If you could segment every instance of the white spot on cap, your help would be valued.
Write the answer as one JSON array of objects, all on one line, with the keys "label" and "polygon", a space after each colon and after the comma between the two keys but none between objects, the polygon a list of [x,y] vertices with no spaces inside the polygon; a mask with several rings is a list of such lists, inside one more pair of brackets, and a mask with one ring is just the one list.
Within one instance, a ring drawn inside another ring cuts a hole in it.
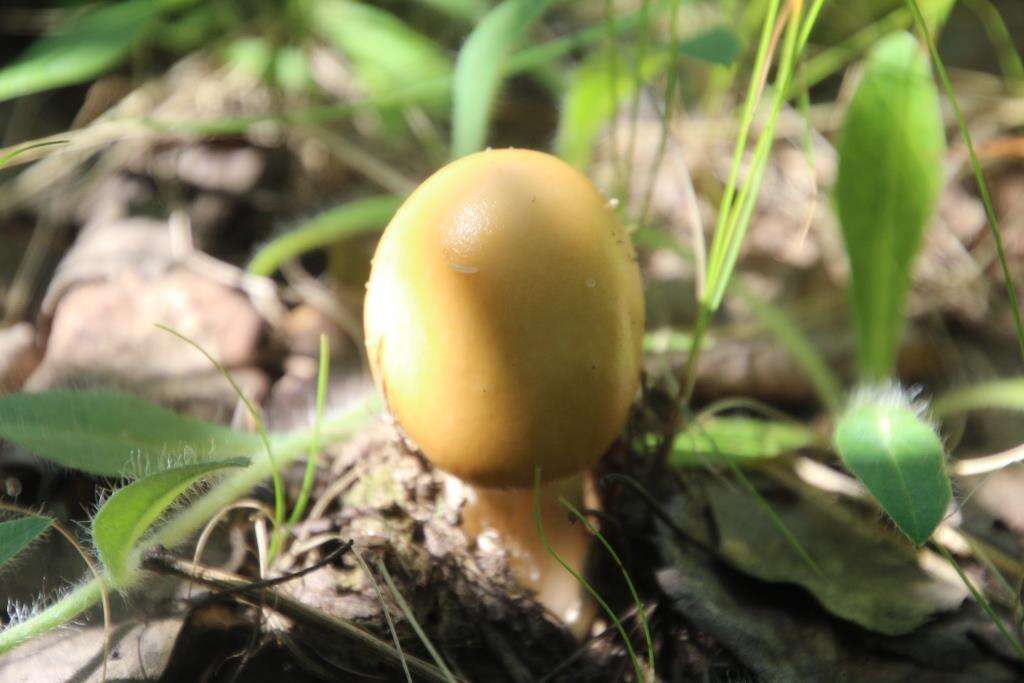
[{"label": "white spot on cap", "polygon": [[585,282],[585,286],[588,288],[592,289],[596,287],[596,280],[593,278],[588,278]]},{"label": "white spot on cap", "polygon": [[478,272],[478,268],[474,266],[449,262],[449,266],[454,270],[458,272],[468,274],[472,274]]},{"label": "white spot on cap", "polygon": [[606,204],[606,208],[613,210],[617,209],[619,207],[620,201],[618,198],[613,197],[608,200]]}]

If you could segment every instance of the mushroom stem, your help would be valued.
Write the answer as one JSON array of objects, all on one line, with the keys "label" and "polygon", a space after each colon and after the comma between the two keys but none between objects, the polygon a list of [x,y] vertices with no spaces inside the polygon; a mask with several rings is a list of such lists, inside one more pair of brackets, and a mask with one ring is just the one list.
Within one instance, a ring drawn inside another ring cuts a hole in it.
[{"label": "mushroom stem", "polygon": [[[507,553],[511,572],[521,584],[535,593],[535,599],[556,616],[580,639],[586,634],[596,613],[595,605],[574,576],[564,569],[545,547],[537,529],[533,489],[476,487],[463,483],[467,490],[466,504],[463,510],[463,528],[469,537],[476,538],[478,544],[485,542],[500,543]],[[553,550],[580,575],[584,574],[590,542],[590,534],[559,501],[563,497],[578,508],[584,505],[584,474],[542,484],[540,495],[540,519],[545,535]]]}]

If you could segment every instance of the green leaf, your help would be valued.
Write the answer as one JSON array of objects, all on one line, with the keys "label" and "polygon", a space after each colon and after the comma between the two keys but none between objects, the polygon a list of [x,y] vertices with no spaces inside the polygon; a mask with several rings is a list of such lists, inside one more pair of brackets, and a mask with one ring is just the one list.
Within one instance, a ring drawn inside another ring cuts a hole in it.
[{"label": "green leaf", "polygon": [[951,498],[951,484],[945,469],[945,454],[943,444],[931,426],[919,417],[908,407],[897,405],[892,401],[882,399],[856,404],[845,413],[837,425],[835,433],[835,446],[847,468],[860,479],[901,531],[914,543],[920,545],[926,542],[943,518]]},{"label": "green leaf", "polygon": [[471,33],[461,48],[455,66],[453,90],[452,155],[455,159],[480,150],[485,146],[490,118],[511,51],[519,45],[530,28],[550,5],[553,0],[506,0],[490,11]]},{"label": "green leaf", "polygon": [[18,60],[0,70],[0,101],[6,100],[50,89],[84,82],[104,73],[124,60],[148,24],[165,10],[165,3],[154,0],[128,0],[124,2],[102,4],[79,14],[57,33],[39,39],[28,48]]},{"label": "green leaf", "polygon": [[40,456],[61,465],[99,475],[119,476],[136,467],[155,469],[164,467],[166,461],[183,455],[205,460],[258,452],[261,442],[256,435],[243,433],[175,413],[130,396],[106,392],[49,391],[35,394],[14,394],[0,398],[0,437],[17,443]]},{"label": "green leaf", "polygon": [[265,276],[272,275],[282,264],[314,249],[324,247],[354,236],[381,231],[403,200],[393,195],[381,195],[363,199],[355,200],[323,212],[294,230],[280,236],[260,249],[248,265],[248,272]]},{"label": "green leaf", "polygon": [[274,48],[267,39],[260,37],[247,37],[237,38],[225,46],[221,51],[221,56],[229,67],[258,78],[265,78],[270,71],[274,60]]},{"label": "green leaf", "polygon": [[92,536],[100,558],[107,569],[114,585],[120,585],[129,574],[132,549],[145,532],[167,509],[178,497],[200,479],[217,470],[229,467],[247,466],[248,461],[245,457],[181,466],[154,473],[114,492],[106,501],[94,517],[92,525]]},{"label": "green leaf", "polygon": [[332,43],[352,62],[361,81],[372,95],[386,95],[397,89],[448,76],[451,72],[451,63],[444,51],[435,42],[411,28],[391,13],[369,4],[347,0],[316,0],[309,5],[311,27]]},{"label": "green leaf", "polygon": [[292,45],[288,45],[280,47],[274,57],[274,79],[277,86],[286,93],[297,93],[307,91],[313,82],[310,64],[305,51],[300,47]]},{"label": "green leaf", "polygon": [[[603,50],[581,64],[574,73],[569,87],[562,101],[561,114],[554,143],[554,153],[567,162],[583,170],[589,166],[596,141],[601,132],[623,103],[631,98],[638,84],[631,69],[618,69],[616,82],[612,83],[610,66],[612,55]],[[645,56],[639,70],[641,83],[646,83],[665,70],[670,60],[670,54],[663,49]],[[621,60],[621,56],[616,55],[614,59]]]},{"label": "green leaf", "polygon": [[765,582],[799,584],[811,593],[828,612],[874,632],[891,636],[912,633],[944,612],[957,609],[966,597],[966,591],[937,561],[921,562],[921,552],[878,524],[865,524],[863,516],[852,506],[836,505],[834,497],[798,480],[784,488],[768,488],[765,494],[786,492],[773,497],[773,507],[797,543],[814,551],[825,571],[815,573],[788,544],[781,543],[768,516],[761,514],[757,500],[724,480],[711,480],[701,487],[708,502],[708,511],[716,528],[717,556],[736,568]]},{"label": "green leaf", "polygon": [[798,423],[765,420],[746,417],[714,417],[694,424],[685,432],[678,434],[673,442],[669,462],[675,467],[698,467],[730,460],[741,464],[745,461],[771,458],[809,446],[816,442],[815,434],[807,427]]},{"label": "green leaf", "polygon": [[884,379],[892,373],[904,324],[904,306],[912,269],[925,230],[933,214],[943,182],[944,131],[937,90],[930,72],[928,60],[911,34],[900,31],[880,41],[868,59],[864,75],[847,112],[838,145],[839,163],[835,201],[851,266],[851,293],[852,309],[858,340],[858,361],[862,378],[870,380]]},{"label": "green leaf", "polygon": [[[574,71],[571,83],[562,101],[561,114],[554,144],[554,153],[574,166],[585,170],[589,165],[595,143],[601,131],[623,103],[631,99],[638,84],[633,69],[620,68],[615,83],[611,80],[611,53],[602,51],[591,56]],[[697,36],[680,42],[678,54],[718,64],[730,64],[738,54],[739,44],[733,32],[724,27],[715,27]],[[671,47],[660,46],[644,57],[639,72],[641,83],[647,83],[665,70],[671,61]],[[628,63],[632,61],[616,54],[617,61]]]},{"label": "green leaf", "polygon": [[54,521],[51,517],[31,515],[0,522],[0,567],[19,553],[36,538],[48,529]]},{"label": "green leaf", "polygon": [[681,55],[690,57],[721,66],[729,66],[739,57],[741,46],[739,39],[733,30],[726,26],[717,26],[681,42],[679,47]]}]

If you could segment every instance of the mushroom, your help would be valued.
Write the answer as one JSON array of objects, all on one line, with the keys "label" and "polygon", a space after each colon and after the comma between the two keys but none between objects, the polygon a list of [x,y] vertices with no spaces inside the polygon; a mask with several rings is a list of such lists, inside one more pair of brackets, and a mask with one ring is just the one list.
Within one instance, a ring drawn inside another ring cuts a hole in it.
[{"label": "mushroom", "polygon": [[469,487],[462,520],[467,533],[481,542],[498,533],[512,560],[511,567],[522,584],[534,590],[539,601],[579,633],[589,626],[589,608],[575,579],[551,558],[539,540],[533,514],[534,476],[538,467],[542,483],[541,517],[545,533],[556,551],[578,570],[582,570],[590,537],[557,502],[561,495],[579,506],[583,496],[584,476],[621,432],[639,385],[644,314],[641,278],[632,244],[613,207],[583,174],[551,155],[530,150],[508,149],[479,152],[452,162],[423,182],[400,208],[384,232],[374,256],[364,307],[365,340],[373,377],[395,419],[431,463]]}]

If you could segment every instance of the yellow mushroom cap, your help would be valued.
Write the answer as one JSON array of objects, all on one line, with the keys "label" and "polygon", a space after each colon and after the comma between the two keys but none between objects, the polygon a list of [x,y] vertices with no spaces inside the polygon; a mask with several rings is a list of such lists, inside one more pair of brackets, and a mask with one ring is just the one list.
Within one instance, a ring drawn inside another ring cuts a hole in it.
[{"label": "yellow mushroom cap", "polygon": [[404,203],[385,230],[374,257],[364,308],[365,337],[372,374],[394,417],[434,465],[470,483],[484,486],[525,487],[531,484],[538,464],[545,480],[561,478],[591,467],[621,431],[639,383],[644,315],[641,278],[631,241],[609,203],[584,175],[551,155],[525,149],[483,151],[452,162],[427,179]]}]

